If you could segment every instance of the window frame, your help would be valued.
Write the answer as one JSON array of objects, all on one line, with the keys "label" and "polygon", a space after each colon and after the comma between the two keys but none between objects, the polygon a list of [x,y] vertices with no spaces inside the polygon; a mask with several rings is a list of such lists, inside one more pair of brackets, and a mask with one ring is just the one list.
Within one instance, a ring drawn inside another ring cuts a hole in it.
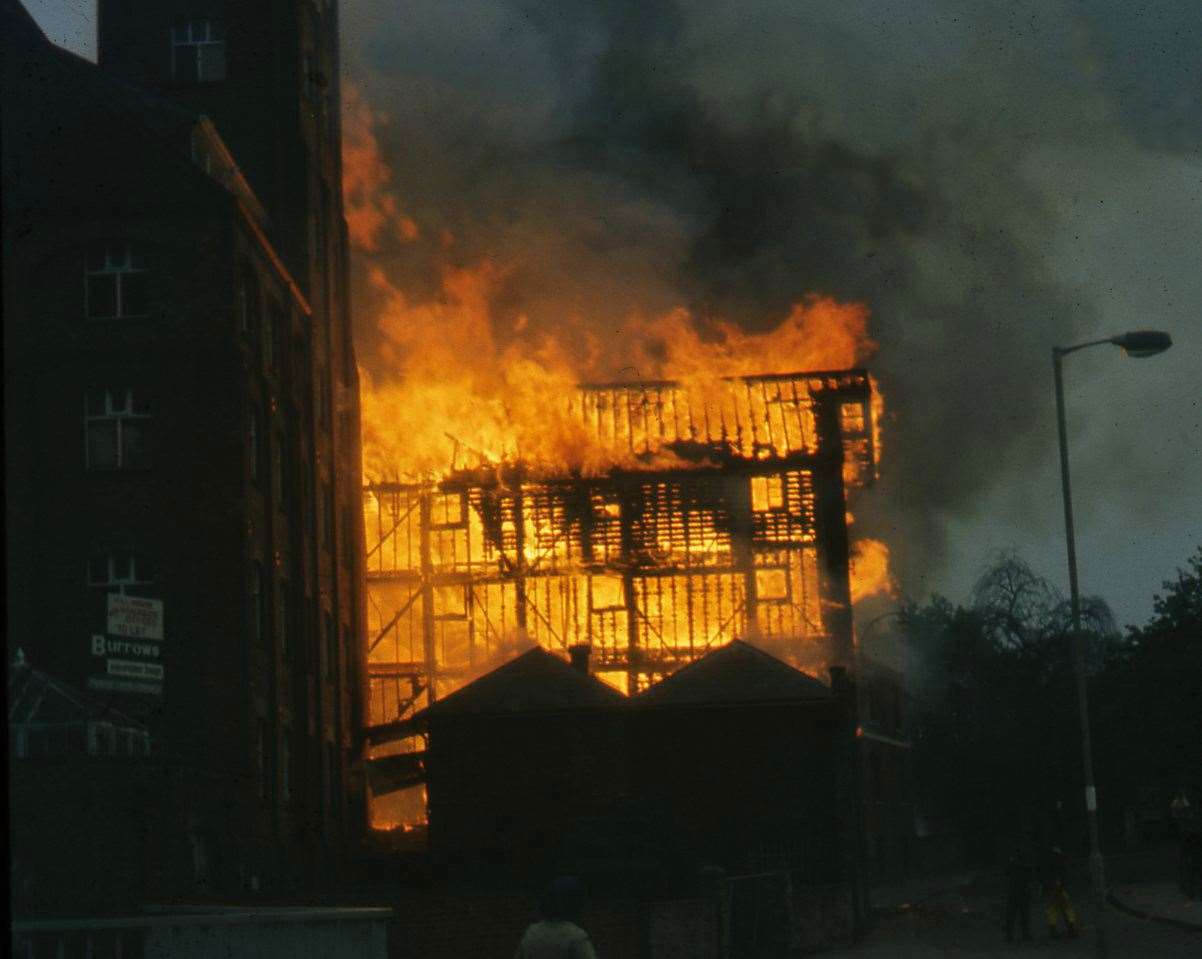
[{"label": "window frame", "polygon": [[[144,308],[136,312],[127,308],[131,293],[132,277],[146,277],[148,272],[143,255],[134,251],[129,241],[124,239],[103,239],[93,241],[89,244],[84,263],[84,311],[87,319],[101,321],[145,318],[149,313],[145,287],[141,293]],[[110,313],[94,312],[93,279],[113,277],[113,296],[114,310]]]},{"label": "window frame", "polygon": [[[153,417],[152,407],[144,392],[133,387],[97,387],[84,392],[84,417],[85,433],[84,437],[85,467],[88,471],[107,472],[150,470],[152,458],[149,449],[149,430],[144,427]],[[92,438],[92,428],[111,421],[115,424],[115,465],[99,465],[93,463]],[[144,424],[143,441],[143,462],[130,466],[126,461],[130,457],[126,441],[126,421],[140,421]],[[102,395],[102,412],[93,412],[93,400]],[[117,395],[123,396],[122,405],[118,408],[116,400]]]},{"label": "window frame", "polygon": [[[106,593],[119,595],[142,596],[141,590],[155,583],[153,565],[146,555],[132,550],[112,550],[94,554],[88,561],[86,567],[86,582],[89,587],[104,589]],[[105,579],[94,577],[94,564],[101,559],[105,565]],[[125,565],[129,572],[125,576],[118,575],[118,556],[127,559]],[[126,590],[131,587],[139,591],[130,593]],[[138,572],[141,565],[143,576]]]},{"label": "window frame", "polygon": [[[225,29],[222,20],[210,18],[195,18],[181,21],[172,25],[169,35],[171,50],[171,82],[181,84],[197,84],[221,82],[227,78],[228,72]],[[182,55],[191,58],[195,76],[184,76],[181,67],[181,51],[187,51]],[[206,75],[206,59],[204,55],[205,51],[219,51],[219,57],[207,65],[211,75]]]}]

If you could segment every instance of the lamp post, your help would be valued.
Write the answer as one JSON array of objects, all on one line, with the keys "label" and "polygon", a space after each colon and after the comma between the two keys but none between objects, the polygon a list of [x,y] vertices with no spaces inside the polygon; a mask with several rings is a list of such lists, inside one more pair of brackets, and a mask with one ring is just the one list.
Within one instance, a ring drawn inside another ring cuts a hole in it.
[{"label": "lamp post", "polygon": [[1080,604],[1066,432],[1062,364],[1063,357],[1078,350],[1095,345],[1108,344],[1119,346],[1128,355],[1139,358],[1150,357],[1166,350],[1173,344],[1169,334],[1158,331],[1134,331],[1108,338],[1086,342],[1067,347],[1052,347],[1057,410],[1060,458],[1071,603],[1071,620],[1074,666],[1080,716],[1085,799],[1090,845],[1090,872],[1098,910],[1097,954],[1103,957],[1109,953],[1105,928],[1106,894],[1104,864],[1100,846],[1085,672],[1084,638],[1080,628]]}]

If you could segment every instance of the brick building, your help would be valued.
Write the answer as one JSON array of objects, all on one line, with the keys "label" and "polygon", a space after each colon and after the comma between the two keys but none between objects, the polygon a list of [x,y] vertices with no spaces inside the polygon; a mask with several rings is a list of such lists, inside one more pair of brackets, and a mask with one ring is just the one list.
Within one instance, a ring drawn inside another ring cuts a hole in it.
[{"label": "brick building", "polygon": [[[141,794],[153,808],[115,808],[110,814],[154,821],[141,840],[149,865],[140,876],[118,876],[129,899],[314,887],[336,874],[342,848],[364,828],[365,789],[354,751],[361,725],[362,544],[357,374],[349,323],[346,234],[340,195],[336,11],[333,3],[232,4],[100,0],[98,67],[51,45],[16,0],[4,0],[3,166],[8,638],[10,662],[18,646],[35,668],[144,725],[152,744],[139,773],[155,784]],[[15,757],[14,777],[54,776],[54,763],[87,763],[89,755],[64,742],[62,756]],[[63,792],[63,816],[75,815],[72,795]],[[149,617],[131,629],[131,609]]]}]

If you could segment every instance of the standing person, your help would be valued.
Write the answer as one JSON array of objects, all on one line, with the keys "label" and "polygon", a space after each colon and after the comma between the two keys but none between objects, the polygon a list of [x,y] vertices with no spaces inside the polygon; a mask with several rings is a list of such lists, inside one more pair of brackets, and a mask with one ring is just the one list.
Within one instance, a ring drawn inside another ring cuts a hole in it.
[{"label": "standing person", "polygon": [[1016,924],[1022,941],[1026,941],[1031,939],[1029,921],[1030,894],[1033,870],[1027,845],[1021,838],[1014,845],[1006,865],[1007,904],[1006,909],[1006,941],[1014,941]]},{"label": "standing person", "polygon": [[539,911],[543,918],[527,927],[515,955],[515,959],[596,959],[596,954],[586,931],[578,925],[580,911],[583,904],[584,890],[579,881],[572,877],[559,877],[551,883],[541,901]]},{"label": "standing person", "polygon": [[1064,853],[1059,846],[1053,845],[1046,852],[1042,866],[1042,882],[1045,900],[1045,906],[1050,938],[1060,938],[1059,919],[1063,917],[1069,939],[1074,938],[1079,934],[1075,912],[1069,899],[1066,888],[1066,861]]}]

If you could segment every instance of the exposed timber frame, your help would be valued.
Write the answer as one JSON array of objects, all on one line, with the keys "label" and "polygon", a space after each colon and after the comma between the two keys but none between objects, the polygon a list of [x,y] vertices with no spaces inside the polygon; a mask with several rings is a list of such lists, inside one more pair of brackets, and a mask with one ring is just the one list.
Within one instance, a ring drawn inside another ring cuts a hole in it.
[{"label": "exposed timber frame", "polygon": [[596,673],[633,693],[735,637],[752,639],[817,672],[853,661],[845,488],[870,482],[875,468],[870,378],[863,369],[730,378],[701,398],[677,382],[583,384],[572,407],[623,464],[600,475],[552,474],[519,462],[451,470],[435,482],[369,482],[364,490],[369,606],[369,671],[372,725],[395,722],[499,662],[520,645],[533,641],[565,656],[570,645],[589,644]]}]

